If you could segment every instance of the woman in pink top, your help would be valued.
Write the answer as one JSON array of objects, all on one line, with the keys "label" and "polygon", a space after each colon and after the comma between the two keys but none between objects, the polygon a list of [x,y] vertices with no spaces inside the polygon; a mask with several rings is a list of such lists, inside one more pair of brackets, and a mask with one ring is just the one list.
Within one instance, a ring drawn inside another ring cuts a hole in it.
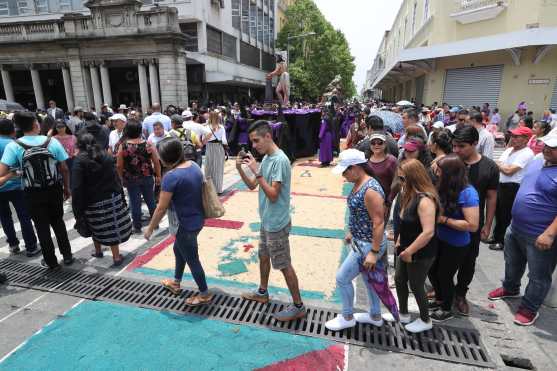
[{"label": "woman in pink top", "polygon": [[76,137],[72,133],[63,120],[59,119],[55,122],[55,126],[52,131],[52,136],[60,142],[66,151],[69,157],[66,161],[67,166],[71,173],[73,161],[76,153]]},{"label": "woman in pink top", "polygon": [[528,143],[528,146],[536,155],[542,152],[544,147],[544,144],[541,139],[550,132],[551,128],[550,124],[546,122],[540,121],[535,121],[533,126],[533,130],[534,136],[533,134]]}]

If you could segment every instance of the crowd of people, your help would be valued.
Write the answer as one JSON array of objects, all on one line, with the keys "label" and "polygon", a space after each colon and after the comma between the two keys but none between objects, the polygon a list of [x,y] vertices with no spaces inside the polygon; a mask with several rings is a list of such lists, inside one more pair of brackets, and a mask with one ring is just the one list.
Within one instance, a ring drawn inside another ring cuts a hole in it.
[{"label": "crowd of people", "polygon": [[[488,293],[490,301],[518,295],[526,263],[529,269],[529,281],[514,321],[520,325],[532,325],[550,288],[557,259],[557,133],[555,112],[547,112],[537,121],[522,101],[515,112],[504,124],[497,109],[484,107],[412,106],[403,107],[373,102],[341,106],[337,103],[324,105],[319,138],[321,142],[319,158],[323,166],[330,166],[339,155],[334,171],[354,186],[347,199],[349,222],[346,242],[352,250],[337,272],[336,283],[342,302],[342,312],[324,325],[335,332],[353,326],[358,322],[382,326],[384,321],[401,321],[410,333],[431,330],[433,322],[449,321],[455,314],[466,316],[471,313],[467,293],[474,276],[481,241],[487,242],[492,250],[504,250],[505,276],[502,286]],[[184,109],[154,105],[146,117],[122,105],[115,114],[105,105],[99,113],[85,112],[78,106],[69,118],[52,102],[44,118],[29,112],[16,112],[0,120],[0,217],[12,254],[20,251],[8,203],[12,204],[20,221],[28,257],[43,252],[43,266],[60,270],[50,233],[52,226],[65,266],[74,262],[63,216],[63,203],[71,196],[77,232],[94,240],[93,257],[103,258],[102,245],[111,247],[115,267],[123,263],[119,248],[134,233],[142,233],[149,239],[166,213],[169,217],[171,233],[175,235],[175,277],[161,283],[174,294],[179,294],[186,263],[200,292],[186,300],[188,305],[204,305],[212,300],[198,252],[197,237],[203,226],[202,183],[211,180],[217,193],[222,194],[224,165],[228,154],[236,155],[236,169],[249,190],[259,188],[260,240],[259,251],[260,285],[242,297],[265,304],[269,301],[268,282],[271,267],[282,272],[292,297],[292,304],[273,316],[280,322],[303,318],[306,313],[289,249],[291,162],[274,141],[271,125],[262,119],[253,123],[245,106],[198,108],[196,104]],[[368,313],[354,313],[354,277],[363,275],[371,305]],[[388,239],[394,244],[396,301],[387,284]],[[401,117],[402,131],[389,126],[377,112],[385,109]],[[420,315],[412,321],[407,301],[410,289],[416,299]],[[143,230],[142,197],[150,214],[148,227]],[[495,145],[506,146],[500,158],[493,158]],[[382,313],[381,302],[390,312]]]}]

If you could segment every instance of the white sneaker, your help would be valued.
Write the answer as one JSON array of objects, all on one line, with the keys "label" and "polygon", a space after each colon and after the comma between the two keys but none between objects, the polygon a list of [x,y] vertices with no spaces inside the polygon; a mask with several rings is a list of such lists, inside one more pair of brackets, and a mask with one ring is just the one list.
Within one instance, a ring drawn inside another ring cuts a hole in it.
[{"label": "white sneaker", "polygon": [[419,318],[417,319],[411,323],[405,326],[406,330],[412,333],[418,333],[432,329],[432,324],[431,319],[428,323],[424,322]]},{"label": "white sneaker", "polygon": [[369,313],[354,313],[354,318],[357,322],[370,324],[374,326],[379,327],[383,326],[383,322],[384,323],[382,319],[378,320],[375,320],[371,317]]},{"label": "white sneaker", "polygon": [[[410,314],[405,315],[399,314],[399,318],[401,323],[403,324],[407,324],[411,322],[411,319]],[[388,312],[382,314],[382,318],[384,321],[391,322],[395,322],[395,320],[392,314]]]},{"label": "white sneaker", "polygon": [[353,327],[356,325],[356,321],[354,318],[351,320],[346,320],[342,314],[338,314],[334,319],[330,320],[325,323],[326,328],[332,331],[339,331],[348,328]]}]

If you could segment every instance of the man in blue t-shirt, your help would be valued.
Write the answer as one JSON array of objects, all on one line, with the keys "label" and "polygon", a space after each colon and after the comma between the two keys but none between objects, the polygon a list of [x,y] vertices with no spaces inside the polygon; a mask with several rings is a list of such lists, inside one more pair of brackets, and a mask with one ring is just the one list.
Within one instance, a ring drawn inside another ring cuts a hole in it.
[{"label": "man in blue t-shirt", "polygon": [[[13,178],[0,186],[0,221],[7,238],[8,245],[11,253],[15,254],[19,253],[19,241],[17,237],[10,208],[10,203],[12,204],[20,221],[21,231],[25,244],[26,254],[29,258],[36,255],[41,251],[37,244],[37,240],[30,217],[25,204],[22,188],[21,179],[17,178]],[[12,142],[15,135],[15,128],[13,122],[7,119],[0,119],[0,158],[1,158],[7,145]]]},{"label": "man in blue t-shirt", "polygon": [[[290,321],[305,317],[306,311],[301,298],[297,277],[291,262],[289,239],[289,234],[291,226],[290,213],[290,198],[291,168],[289,159],[284,153],[274,142],[272,136],[272,129],[267,121],[260,120],[254,123],[248,130],[249,136],[253,146],[259,153],[265,155],[259,168],[251,153],[239,153],[236,162],[237,169],[242,179],[249,189],[254,190],[259,186],[259,212],[261,220],[259,253],[261,282],[259,288],[253,292],[243,294],[243,298],[266,304],[269,300],[269,295],[267,290],[271,265],[283,273],[294,302],[284,310],[274,314],[275,319],[282,321]],[[241,165],[246,165],[255,176],[248,176]]]},{"label": "man in blue t-shirt", "polygon": [[[62,181],[44,188],[33,188],[25,189],[24,195],[41,244],[43,255],[42,266],[57,270],[60,266],[54,251],[54,245],[51,237],[50,226],[54,230],[59,249],[64,259],[64,265],[71,265],[74,261],[63,217],[63,202],[70,197],[69,184],[69,171],[65,162],[68,156],[63,146],[54,138],[50,138],[47,149],[56,161],[58,171],[62,176]],[[40,128],[35,115],[30,112],[17,112],[14,116],[14,122],[24,135],[19,141],[28,146],[40,146],[45,144],[48,138],[39,134]],[[25,150],[21,144],[14,141],[6,146],[0,161],[0,177],[5,178],[8,174],[14,174],[9,168],[23,168],[23,157]]]},{"label": "man in blue t-shirt", "polygon": [[539,316],[538,311],[551,287],[553,273],[557,263],[557,189],[557,135],[547,135],[541,139],[544,143],[543,155],[538,155],[528,166],[517,194],[512,210],[512,221],[505,235],[505,277],[502,287],[495,289],[488,294],[489,300],[496,300],[508,297],[518,297],[520,293],[521,280],[527,264],[529,272],[528,276],[529,280],[514,320],[516,324],[524,326],[532,325]]}]

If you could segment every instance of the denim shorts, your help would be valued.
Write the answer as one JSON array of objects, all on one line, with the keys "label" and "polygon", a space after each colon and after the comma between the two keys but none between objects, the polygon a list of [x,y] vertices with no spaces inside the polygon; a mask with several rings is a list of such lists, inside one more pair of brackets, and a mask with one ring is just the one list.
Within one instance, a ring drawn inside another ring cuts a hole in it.
[{"label": "denim shorts", "polygon": [[276,232],[269,232],[261,228],[260,232],[259,255],[261,257],[270,257],[273,268],[277,270],[285,269],[291,265],[291,260],[289,240],[289,234],[291,227],[290,223],[281,230]]}]

